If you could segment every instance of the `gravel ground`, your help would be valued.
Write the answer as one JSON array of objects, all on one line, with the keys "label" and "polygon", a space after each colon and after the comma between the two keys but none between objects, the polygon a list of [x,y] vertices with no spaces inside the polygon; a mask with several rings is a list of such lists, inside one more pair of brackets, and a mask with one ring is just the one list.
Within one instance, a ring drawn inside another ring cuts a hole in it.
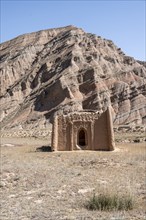
[{"label": "gravel ground", "polygon": [[[114,152],[90,151],[62,152],[47,152],[45,147],[40,148],[45,151],[38,151],[38,148],[47,144],[46,140],[31,139],[25,138],[2,138],[1,143],[1,181],[0,185],[1,195],[1,220],[102,220],[131,220],[146,219],[145,211],[146,197],[146,148],[145,143],[129,144],[118,144]],[[131,194],[135,202],[134,210],[129,211],[110,212],[92,211],[86,209],[85,204],[94,193],[98,194],[107,190],[112,193]]]}]

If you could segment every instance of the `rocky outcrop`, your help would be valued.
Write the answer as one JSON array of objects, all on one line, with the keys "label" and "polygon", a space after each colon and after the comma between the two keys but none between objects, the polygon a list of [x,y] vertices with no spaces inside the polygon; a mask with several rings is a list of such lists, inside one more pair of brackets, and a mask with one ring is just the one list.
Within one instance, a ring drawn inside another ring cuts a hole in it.
[{"label": "rocky outcrop", "polygon": [[112,105],[115,124],[132,124],[140,125],[146,123],[146,63],[141,61],[137,61],[133,58],[125,55],[111,40],[107,40],[93,34],[85,33],[82,29],[72,26],[68,26],[63,28],[51,29],[37,32],[20,36],[10,41],[1,44],[1,55],[0,59],[1,65],[0,69],[1,73],[1,125],[3,129],[8,128],[19,128],[19,127],[31,129],[39,126],[42,129],[48,126],[51,121],[54,114],[60,114],[82,110],[91,110],[104,111],[108,105]]}]

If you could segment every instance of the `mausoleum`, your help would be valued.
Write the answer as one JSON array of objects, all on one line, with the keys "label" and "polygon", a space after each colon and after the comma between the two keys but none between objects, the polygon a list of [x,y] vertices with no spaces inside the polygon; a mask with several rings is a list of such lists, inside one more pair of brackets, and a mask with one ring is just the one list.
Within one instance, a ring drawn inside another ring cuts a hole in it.
[{"label": "mausoleum", "polygon": [[54,119],[52,133],[52,150],[57,151],[62,151],[85,150],[114,150],[115,144],[114,139],[113,124],[111,112],[111,108],[109,107],[108,107],[105,112],[100,113],[98,112],[90,111],[74,112],[67,115],[55,116]]}]

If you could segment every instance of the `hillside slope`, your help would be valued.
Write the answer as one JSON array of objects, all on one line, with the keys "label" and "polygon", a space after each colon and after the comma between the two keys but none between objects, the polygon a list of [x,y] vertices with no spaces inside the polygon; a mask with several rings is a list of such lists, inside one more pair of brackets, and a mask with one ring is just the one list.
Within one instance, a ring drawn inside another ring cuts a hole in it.
[{"label": "hillside slope", "polygon": [[125,55],[111,40],[107,40],[93,34],[85,33],[82,29],[72,26],[67,27],[45,30],[29,34],[26,34],[1,44],[0,60],[1,64],[0,70],[1,84],[1,126],[3,129],[10,128],[34,128],[38,126],[44,129],[52,120],[54,113],[59,114],[88,109],[103,111],[111,104],[113,108],[113,112],[114,124],[127,124],[140,125],[146,122],[146,62],[137,61],[133,58]]}]

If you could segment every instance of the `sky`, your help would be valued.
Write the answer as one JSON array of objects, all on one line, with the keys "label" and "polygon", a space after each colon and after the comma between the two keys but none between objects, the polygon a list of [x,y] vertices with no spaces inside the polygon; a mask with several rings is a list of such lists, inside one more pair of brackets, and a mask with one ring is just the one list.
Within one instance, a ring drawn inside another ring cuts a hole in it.
[{"label": "sky", "polygon": [[112,40],[115,44],[123,50],[126,55],[131,56],[139,60],[146,60],[146,0],[75,0],[57,0],[24,0],[1,0],[0,38],[1,43],[16,37],[19,35],[23,34],[51,28],[61,27],[69,25],[73,25],[83,29],[86,32],[95,34],[104,38]]}]

